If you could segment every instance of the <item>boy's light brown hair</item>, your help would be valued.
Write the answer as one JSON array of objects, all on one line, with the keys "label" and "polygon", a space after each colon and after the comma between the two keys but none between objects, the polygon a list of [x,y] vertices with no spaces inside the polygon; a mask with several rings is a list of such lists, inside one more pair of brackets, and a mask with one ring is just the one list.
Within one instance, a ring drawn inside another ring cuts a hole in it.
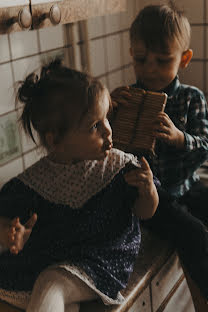
[{"label": "boy's light brown hair", "polygon": [[183,51],[185,51],[189,48],[191,35],[191,29],[190,24],[188,20],[183,11],[179,10],[171,0],[169,4],[155,5],[149,5],[143,8],[139,13],[133,22],[130,28],[130,38],[131,46],[136,43],[140,40],[145,43],[146,48],[153,51],[157,51],[168,52],[168,48],[170,44],[176,40]]}]

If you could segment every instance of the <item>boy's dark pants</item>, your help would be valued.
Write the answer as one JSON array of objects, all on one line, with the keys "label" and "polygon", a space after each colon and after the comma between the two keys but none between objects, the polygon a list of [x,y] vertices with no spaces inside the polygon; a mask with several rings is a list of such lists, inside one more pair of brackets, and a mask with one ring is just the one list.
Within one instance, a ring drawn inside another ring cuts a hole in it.
[{"label": "boy's dark pants", "polygon": [[205,187],[201,182],[197,182],[187,194],[178,200],[175,199],[165,192],[162,188],[158,188],[159,199],[159,205],[155,214],[151,219],[142,221],[142,224],[152,230],[162,238],[167,239],[171,242],[176,249],[183,264],[193,280],[198,286],[204,296],[208,301],[208,231],[205,225],[206,223],[208,226],[208,187]]}]

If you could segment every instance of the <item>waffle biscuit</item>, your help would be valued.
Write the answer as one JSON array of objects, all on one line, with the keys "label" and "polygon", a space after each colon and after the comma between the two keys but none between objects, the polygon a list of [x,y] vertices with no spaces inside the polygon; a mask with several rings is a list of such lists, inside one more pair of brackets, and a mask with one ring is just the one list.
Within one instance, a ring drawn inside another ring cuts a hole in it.
[{"label": "waffle biscuit", "polygon": [[167,99],[167,94],[163,93],[148,91],[141,89],[130,87],[129,91],[131,94],[131,98],[128,100],[129,104],[128,106],[120,105],[117,111],[114,119],[112,128],[113,130],[113,142],[114,146],[125,151],[131,151],[132,149],[139,152],[146,151],[154,154],[155,139],[152,133],[154,118],[159,112],[164,111]]}]

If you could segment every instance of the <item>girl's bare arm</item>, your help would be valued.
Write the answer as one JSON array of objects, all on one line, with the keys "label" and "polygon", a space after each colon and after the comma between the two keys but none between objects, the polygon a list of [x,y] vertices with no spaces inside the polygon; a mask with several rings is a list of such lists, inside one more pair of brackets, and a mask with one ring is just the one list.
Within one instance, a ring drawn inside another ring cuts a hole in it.
[{"label": "girl's bare arm", "polygon": [[131,185],[137,187],[138,191],[138,198],[137,198],[133,209],[133,213],[137,216],[142,219],[146,219],[151,218],[154,214],[157,208],[159,201],[158,193],[153,180],[153,175],[148,163],[144,157],[142,157],[141,162],[141,168],[134,169],[125,174],[125,178],[126,182]]}]

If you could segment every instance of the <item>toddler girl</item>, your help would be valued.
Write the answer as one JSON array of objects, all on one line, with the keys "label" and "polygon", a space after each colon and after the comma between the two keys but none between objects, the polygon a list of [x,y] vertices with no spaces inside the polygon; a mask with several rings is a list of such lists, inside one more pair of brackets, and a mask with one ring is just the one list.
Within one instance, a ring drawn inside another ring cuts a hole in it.
[{"label": "toddler girl", "polygon": [[119,291],[126,286],[139,250],[141,236],[138,219],[150,218],[154,213],[158,204],[158,196],[153,176],[147,161],[143,157],[139,163],[137,158],[112,147],[112,132],[108,120],[108,115],[111,108],[111,100],[107,90],[99,81],[86,74],[65,67],[56,60],[42,68],[40,78],[34,73],[28,76],[18,89],[18,100],[24,104],[21,120],[24,129],[34,141],[33,130],[37,132],[41,145],[47,150],[47,155],[4,185],[0,192],[0,200],[1,230],[0,241],[7,250],[0,256],[0,298],[29,312],[51,312],[78,311],[80,302],[100,297],[105,304],[119,304],[124,299]]}]

